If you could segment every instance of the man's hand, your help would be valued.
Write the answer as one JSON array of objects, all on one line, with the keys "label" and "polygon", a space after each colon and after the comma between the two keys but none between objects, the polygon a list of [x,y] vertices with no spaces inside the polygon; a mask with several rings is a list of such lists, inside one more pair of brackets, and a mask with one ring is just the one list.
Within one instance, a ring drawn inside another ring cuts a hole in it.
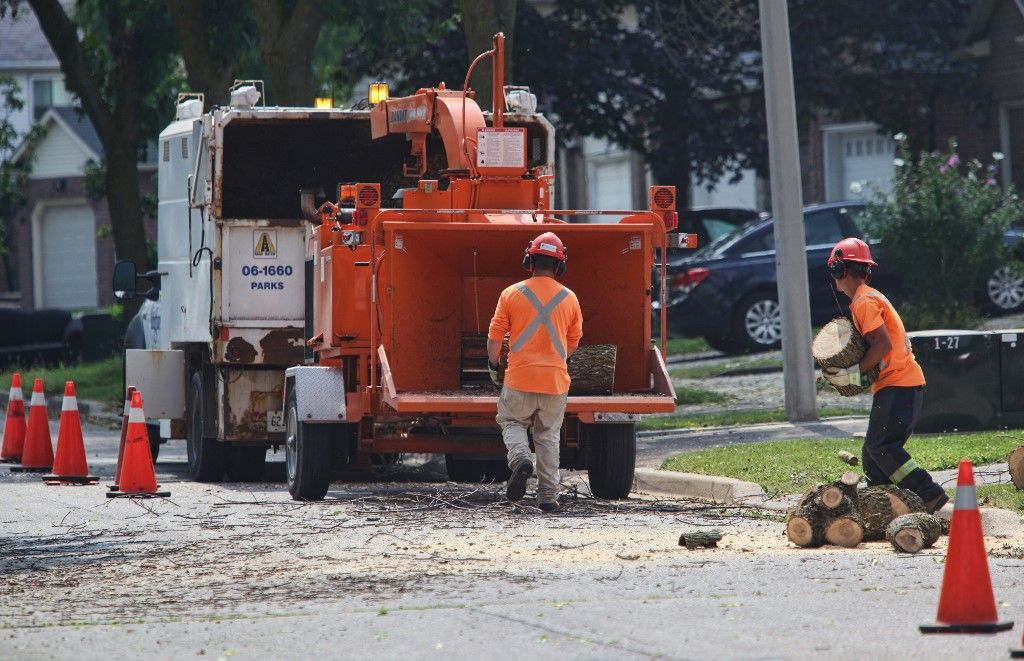
[{"label": "man's hand", "polygon": [[491,380],[497,386],[502,386],[504,377],[504,368],[500,363],[494,363],[488,360],[488,368]]},{"label": "man's hand", "polygon": [[856,364],[847,368],[823,368],[822,371],[825,379],[835,387],[842,387],[852,385],[863,387],[868,385],[867,380],[862,375],[858,366]]}]

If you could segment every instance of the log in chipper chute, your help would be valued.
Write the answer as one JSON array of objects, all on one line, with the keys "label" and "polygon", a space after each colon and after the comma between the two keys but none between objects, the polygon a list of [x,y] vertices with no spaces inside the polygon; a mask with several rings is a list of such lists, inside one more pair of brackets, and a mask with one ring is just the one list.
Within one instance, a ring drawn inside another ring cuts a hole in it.
[{"label": "log in chipper chute", "polygon": [[[493,49],[476,60],[490,56],[494,81],[493,115],[486,117],[471,94],[439,87],[419,90],[411,97],[382,99],[370,111],[372,137],[383,141],[404,134],[410,150],[396,167],[415,181],[397,190],[390,209],[387,187],[375,181],[338,182],[336,197],[316,207],[310,190],[301,203],[310,226],[307,263],[312,312],[306,323],[312,364],[287,369],[285,415],[289,488],[295,498],[320,499],[327,491],[331,459],[395,453],[445,453],[453,479],[504,479],[503,444],[494,420],[498,391],[487,379],[484,345],[489,322],[501,290],[524,277],[520,259],[529,240],[544,231],[555,231],[571,250],[564,283],[577,293],[584,313],[584,345],[612,346],[615,366],[607,392],[600,394],[570,392],[562,438],[562,467],[588,470],[593,493],[605,497],[625,497],[631,489],[635,459],[635,421],[638,414],[674,411],[674,395],[661,352],[651,341],[651,276],[657,252],[667,248],[667,230],[675,226],[675,192],[671,187],[652,187],[649,211],[552,209],[553,178],[549,163],[531,164],[528,128],[505,120],[506,104],[533,114],[532,100],[525,90],[503,87],[503,36],[498,34]],[[443,150],[442,168],[432,166],[440,155],[432,150]],[[581,222],[598,216],[607,222]]]}]

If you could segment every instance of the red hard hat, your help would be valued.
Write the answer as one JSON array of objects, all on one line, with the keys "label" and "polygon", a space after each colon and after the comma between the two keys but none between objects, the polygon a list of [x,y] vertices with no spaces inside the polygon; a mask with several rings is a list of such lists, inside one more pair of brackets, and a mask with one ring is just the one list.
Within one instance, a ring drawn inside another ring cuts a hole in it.
[{"label": "red hard hat", "polygon": [[560,238],[552,232],[546,232],[541,234],[531,241],[526,250],[527,255],[544,255],[552,257],[564,262],[566,259],[566,253],[565,248]]},{"label": "red hard hat", "polygon": [[833,248],[827,263],[828,266],[839,260],[864,263],[874,267],[878,264],[872,259],[869,247],[863,240],[856,238],[845,238],[838,242]]}]

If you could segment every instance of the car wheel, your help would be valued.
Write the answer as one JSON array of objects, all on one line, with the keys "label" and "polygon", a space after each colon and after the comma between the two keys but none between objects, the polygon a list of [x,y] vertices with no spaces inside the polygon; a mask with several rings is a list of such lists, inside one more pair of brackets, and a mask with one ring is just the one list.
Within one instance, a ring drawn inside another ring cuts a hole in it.
[{"label": "car wheel", "polygon": [[708,335],[703,338],[709,346],[713,349],[727,355],[737,353],[739,349],[731,337],[715,335]]},{"label": "car wheel", "polygon": [[1003,266],[996,269],[986,283],[986,301],[989,307],[995,312],[1006,313],[1014,312],[1024,308],[1024,271],[1008,266]]},{"label": "car wheel", "polygon": [[734,319],[733,338],[741,350],[757,352],[775,349],[781,347],[782,331],[782,319],[781,310],[775,293],[757,292],[743,298],[737,306]]}]

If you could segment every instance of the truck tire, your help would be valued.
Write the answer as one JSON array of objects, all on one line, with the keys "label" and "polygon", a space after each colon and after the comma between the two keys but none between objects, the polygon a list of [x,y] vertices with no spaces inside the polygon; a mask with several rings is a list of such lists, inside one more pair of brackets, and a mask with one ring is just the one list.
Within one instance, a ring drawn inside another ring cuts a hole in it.
[{"label": "truck tire", "polygon": [[218,443],[216,439],[204,435],[204,422],[206,414],[206,400],[202,373],[197,371],[191,378],[188,415],[187,450],[190,477],[197,482],[211,482],[218,481],[222,478],[224,471],[225,448]]},{"label": "truck tire", "polygon": [[236,446],[229,448],[226,469],[228,480],[234,482],[254,482],[262,480],[265,468],[267,450],[267,446]]},{"label": "truck tire", "polygon": [[620,499],[628,497],[633,486],[636,454],[636,432],[634,423],[623,423],[619,424],[582,424],[582,434],[586,442],[587,464],[590,487],[594,496],[607,499]]},{"label": "truck tire", "polygon": [[285,447],[288,490],[294,500],[319,501],[325,497],[330,484],[332,456],[331,435],[335,425],[326,424],[316,425],[300,422],[297,410],[297,402],[295,392],[291,388],[287,397],[285,420],[286,430],[286,442]]},{"label": "truck tire", "polygon": [[446,454],[445,461],[449,480],[454,482],[483,483],[497,483],[507,481],[511,475],[511,471],[508,466],[506,458],[490,457],[474,457]]}]

